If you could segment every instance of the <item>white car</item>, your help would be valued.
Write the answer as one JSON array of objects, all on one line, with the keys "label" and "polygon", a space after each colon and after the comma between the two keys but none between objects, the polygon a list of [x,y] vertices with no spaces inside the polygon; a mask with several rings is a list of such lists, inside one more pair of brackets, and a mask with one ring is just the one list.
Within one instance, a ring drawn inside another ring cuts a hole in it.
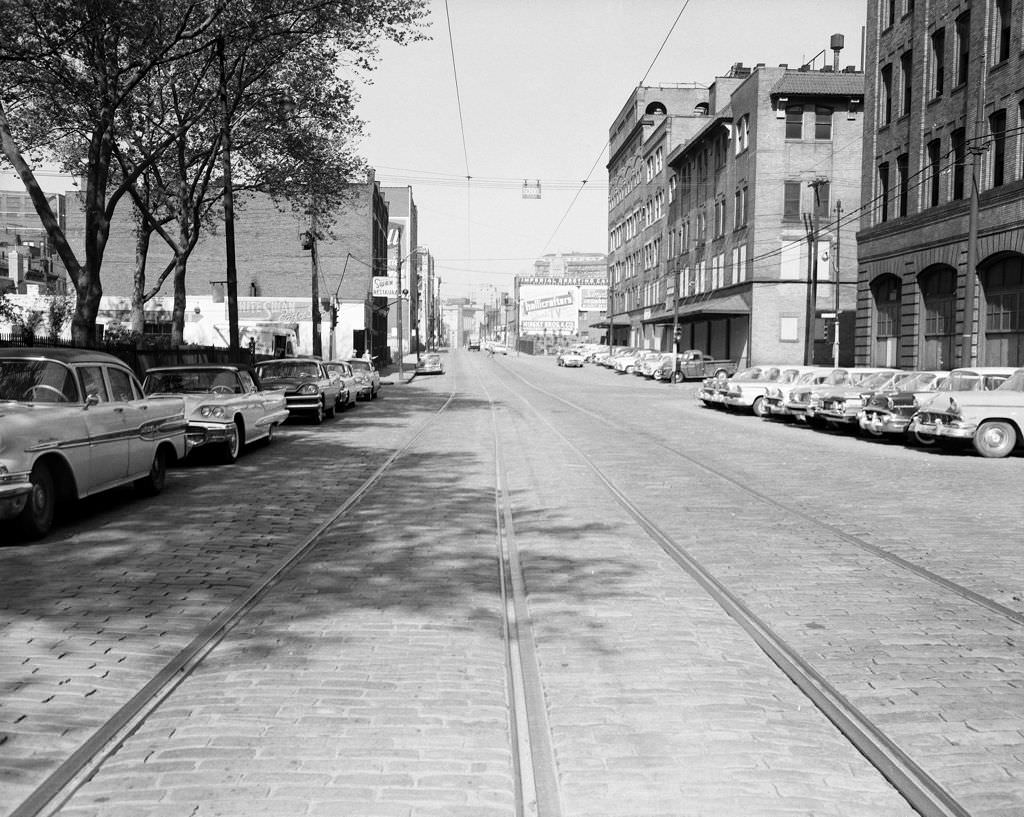
[{"label": "white car", "polygon": [[132,370],[115,356],[91,350],[58,348],[12,348],[0,350],[0,520],[12,519],[26,538],[41,538],[52,528],[59,510],[68,503],[105,490],[132,483],[144,494],[157,494],[164,488],[167,464],[183,457],[186,451],[184,401],[180,398],[148,398]]},{"label": "white car", "polygon": [[197,448],[216,448],[221,462],[232,464],[246,446],[261,439],[272,440],[276,427],[285,422],[289,414],[283,389],[263,390],[248,370],[234,365],[201,365],[194,366],[157,367],[147,371],[143,384],[144,393],[153,396],[176,396],[184,399],[187,422],[186,440],[189,454]]},{"label": "white car", "polygon": [[556,365],[563,367],[571,367],[582,368],[584,365],[584,357],[580,352],[568,350],[560,353],[556,359]]}]

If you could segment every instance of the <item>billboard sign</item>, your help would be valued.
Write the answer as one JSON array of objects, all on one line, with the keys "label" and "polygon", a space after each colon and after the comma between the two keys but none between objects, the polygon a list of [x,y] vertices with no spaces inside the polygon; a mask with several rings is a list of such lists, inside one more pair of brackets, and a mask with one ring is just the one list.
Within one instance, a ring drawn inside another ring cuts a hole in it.
[{"label": "billboard sign", "polygon": [[397,298],[398,294],[398,285],[396,276],[374,276],[372,279],[372,297]]}]

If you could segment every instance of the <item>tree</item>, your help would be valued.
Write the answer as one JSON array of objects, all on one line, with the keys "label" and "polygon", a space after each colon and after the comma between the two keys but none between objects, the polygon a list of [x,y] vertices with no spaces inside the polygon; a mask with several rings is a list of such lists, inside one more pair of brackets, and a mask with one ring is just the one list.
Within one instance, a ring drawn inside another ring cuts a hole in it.
[{"label": "tree", "polygon": [[[313,57],[329,60],[320,68],[335,71],[347,61],[360,68],[372,68],[381,38],[403,43],[418,36],[418,21],[425,13],[423,0],[214,0],[203,4],[189,0],[26,0],[0,0],[0,17],[5,23],[4,43],[0,46],[0,148],[23,182],[77,293],[71,334],[78,343],[92,344],[101,291],[101,269],[112,217],[123,197],[194,127],[216,128],[222,115],[232,115],[221,94],[212,92],[212,45],[229,43],[234,66],[253,68],[253,82],[237,84],[236,112],[261,79],[277,82],[296,69],[308,69]],[[70,245],[32,170],[42,159],[56,159],[64,171],[82,176],[86,242],[80,257]],[[189,92],[189,103],[175,120],[153,101],[166,99],[168,77]]]}]

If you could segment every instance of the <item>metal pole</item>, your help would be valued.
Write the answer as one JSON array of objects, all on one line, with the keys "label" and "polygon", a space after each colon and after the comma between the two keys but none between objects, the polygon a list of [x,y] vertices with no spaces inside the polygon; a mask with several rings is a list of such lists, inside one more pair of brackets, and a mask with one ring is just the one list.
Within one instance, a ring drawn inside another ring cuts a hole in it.
[{"label": "metal pole", "polygon": [[322,347],[321,320],[319,294],[318,235],[317,237],[318,223],[316,205],[314,200],[310,222],[311,280],[311,288],[312,308],[311,312],[312,328],[312,353],[314,357],[322,358],[323,351]]},{"label": "metal pole", "polygon": [[814,316],[814,291],[812,282],[813,274],[812,268],[814,251],[814,234],[810,216],[804,212],[804,223],[807,230],[808,255],[807,286],[805,310],[804,366],[808,366],[813,364],[813,338]]},{"label": "metal pole", "polygon": [[401,267],[403,258],[399,257],[397,264],[397,306],[398,310],[397,321],[397,333],[398,371],[397,377],[400,382],[403,376],[403,351],[402,334],[403,330],[402,313],[402,282]]},{"label": "metal pole", "polygon": [[968,217],[968,232],[965,283],[963,332],[961,355],[962,366],[967,367],[974,365],[973,343],[974,301],[976,276],[978,235],[977,234],[978,212],[977,157],[981,150],[973,146],[969,148],[970,160],[970,192]]},{"label": "metal pole", "polygon": [[221,155],[224,180],[224,205],[227,305],[229,328],[229,358],[236,363],[240,358],[239,341],[238,299],[234,225],[233,190],[231,167],[231,133],[227,102],[227,85],[225,69],[225,41],[222,34],[215,39],[220,70],[219,83],[219,92],[222,120],[222,148]]},{"label": "metal pole", "polygon": [[841,201],[837,200],[836,205],[836,229],[835,252],[835,283],[834,306],[835,321],[834,326],[833,356],[834,368],[839,368],[840,338],[840,264],[841,258],[840,254],[841,218],[842,210]]}]

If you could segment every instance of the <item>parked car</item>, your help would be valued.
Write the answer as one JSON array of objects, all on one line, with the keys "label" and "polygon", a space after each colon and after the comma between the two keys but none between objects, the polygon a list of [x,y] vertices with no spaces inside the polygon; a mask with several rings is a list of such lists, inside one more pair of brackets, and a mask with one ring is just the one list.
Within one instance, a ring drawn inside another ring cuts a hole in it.
[{"label": "parked car", "polygon": [[635,368],[638,359],[642,354],[644,350],[639,350],[633,349],[614,356],[613,361],[613,367],[615,371],[625,373],[631,374]]},{"label": "parked car", "polygon": [[343,385],[343,389],[339,396],[338,409],[345,409],[355,404],[359,387],[357,378],[351,366],[347,361],[339,360],[326,361],[324,365],[328,372],[338,377]]},{"label": "parked car", "polygon": [[284,389],[287,406],[291,414],[309,416],[315,424],[320,424],[325,417],[335,417],[338,398],[342,387],[340,377],[330,374],[322,362],[315,358],[272,359],[257,364],[256,371],[265,388]]},{"label": "parked car", "polygon": [[682,355],[672,352],[665,352],[645,363],[645,375],[649,376],[653,379],[660,382],[674,382],[674,376],[678,370],[679,362]]},{"label": "parked car", "polygon": [[780,381],[789,382],[802,370],[797,367],[778,365],[757,366],[740,371],[728,380],[722,402],[725,408],[751,411],[755,416],[762,417],[766,414],[765,395],[772,384]]},{"label": "parked car", "polygon": [[185,404],[187,454],[198,448],[216,448],[221,462],[233,463],[246,446],[261,439],[272,440],[275,429],[287,419],[289,413],[284,392],[280,389],[263,390],[247,369],[229,365],[157,367],[147,371],[143,384],[144,393],[153,397],[181,397]]},{"label": "parked car", "polygon": [[828,378],[834,370],[826,367],[812,367],[806,369],[793,379],[787,382],[780,380],[769,387],[766,391],[764,401],[766,412],[764,416],[767,418],[783,420],[791,420],[794,416],[787,407],[791,394],[795,390],[806,386],[820,384]]},{"label": "parked car", "polygon": [[444,368],[440,354],[429,354],[417,361],[416,370],[417,374],[443,374]]},{"label": "parked car", "polygon": [[350,358],[347,362],[351,365],[359,386],[356,399],[376,399],[380,388],[381,380],[379,373],[371,360],[364,358]]},{"label": "parked car", "polygon": [[816,415],[821,406],[824,395],[836,391],[837,387],[859,384],[865,379],[882,371],[891,372],[896,370],[882,370],[871,368],[839,368],[831,371],[827,377],[817,384],[809,384],[793,387],[784,405],[788,413],[798,420],[816,425],[822,422]]},{"label": "parked car", "polygon": [[708,377],[703,379],[696,393],[696,399],[706,406],[714,408],[720,408],[724,407],[725,394],[728,387],[728,378],[724,373]]},{"label": "parked car", "polygon": [[893,387],[894,383],[910,374],[897,370],[882,370],[859,379],[851,377],[851,382],[838,385],[823,391],[818,405],[813,410],[815,419],[835,428],[850,426],[856,427],[859,412],[873,392]]},{"label": "parked car", "polygon": [[556,365],[562,367],[569,367],[582,368],[584,364],[584,357],[580,352],[571,350],[563,350],[556,356]]},{"label": "parked car", "polygon": [[158,494],[164,487],[167,465],[186,455],[184,400],[177,398],[159,400],[147,397],[131,369],[116,357],[98,351],[57,348],[13,348],[0,351],[0,519],[10,519],[29,538],[42,538],[52,527],[58,510],[65,504],[105,490],[132,483],[144,494]]},{"label": "parked car", "polygon": [[655,365],[661,358],[664,353],[659,350],[648,350],[641,353],[637,358],[633,371],[634,375],[642,377],[652,377]]},{"label": "parked car", "polygon": [[736,372],[738,368],[737,362],[732,360],[714,359],[697,349],[690,349],[681,353],[680,369],[678,375],[680,379],[701,379],[721,375],[730,376]]},{"label": "parked car", "polygon": [[980,367],[954,370],[950,375],[948,388],[938,391],[922,404],[911,420],[908,429],[916,441],[925,444],[935,440],[954,440],[971,441],[979,454],[986,457],[1003,457],[1008,455],[1021,440],[1021,413],[1018,407],[1022,400],[1021,369],[998,367]]},{"label": "parked car", "polygon": [[918,408],[921,400],[928,397],[947,382],[950,373],[943,371],[915,371],[909,373],[892,384],[867,396],[862,407],[858,413],[858,427],[868,435],[879,437],[886,435],[906,435],[911,418]]}]

